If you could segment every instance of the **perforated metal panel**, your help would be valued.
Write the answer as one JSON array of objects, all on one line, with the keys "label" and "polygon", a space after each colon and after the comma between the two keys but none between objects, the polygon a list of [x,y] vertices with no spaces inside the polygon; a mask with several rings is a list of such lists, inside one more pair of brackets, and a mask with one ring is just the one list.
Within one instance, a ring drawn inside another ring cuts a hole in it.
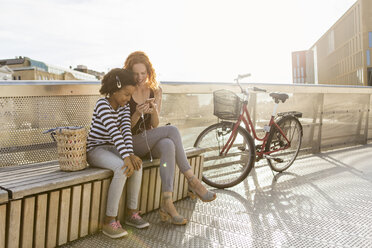
[{"label": "perforated metal panel", "polygon": [[56,146],[49,134],[42,134],[43,131],[60,126],[84,126],[89,128],[92,116],[92,112],[99,95],[87,95],[85,96],[56,96],[24,97],[0,98],[0,138],[0,167],[21,164],[27,164],[37,162],[48,161],[57,159]]},{"label": "perforated metal panel", "polygon": [[[0,166],[19,164],[48,160],[55,157],[54,146],[46,135],[38,136],[44,129],[64,125],[80,125],[89,126],[91,112],[98,96],[99,82],[79,82],[42,82],[29,82],[25,85],[14,83],[4,86],[0,81]],[[289,93],[290,97],[285,103],[279,105],[278,111],[282,112],[295,110],[303,113],[301,120],[304,130],[302,150],[308,152],[317,152],[339,146],[346,146],[365,143],[372,138],[372,118],[370,111],[372,104],[372,89],[364,87],[349,87],[302,85],[256,84],[248,86],[258,86],[272,92],[276,91]],[[233,84],[206,84],[174,83],[169,82],[163,84],[163,100],[160,118],[160,125],[170,123],[179,127],[185,148],[192,146],[199,133],[208,126],[217,122],[217,118],[213,115],[213,104],[212,91],[224,88],[238,92],[238,87]],[[267,93],[251,94],[250,105],[252,117],[258,129],[267,124],[273,108],[273,102]],[[28,152],[40,146],[37,154]],[[27,144],[30,139],[32,144]],[[57,111],[57,115],[52,115]]]}]

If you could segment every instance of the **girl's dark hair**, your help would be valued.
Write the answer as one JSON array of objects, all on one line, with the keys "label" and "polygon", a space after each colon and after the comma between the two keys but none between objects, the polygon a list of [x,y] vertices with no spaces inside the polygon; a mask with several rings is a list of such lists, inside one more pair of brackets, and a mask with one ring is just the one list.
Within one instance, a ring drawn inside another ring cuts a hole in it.
[{"label": "girl's dark hair", "polygon": [[[101,85],[100,91],[99,92],[103,95],[111,95],[115,92],[119,90],[123,87],[129,85],[136,86],[136,82],[135,82],[133,74],[130,70],[118,68],[116,68],[111,70],[106,74],[102,80]],[[117,79],[117,76],[120,81],[120,83]]]}]

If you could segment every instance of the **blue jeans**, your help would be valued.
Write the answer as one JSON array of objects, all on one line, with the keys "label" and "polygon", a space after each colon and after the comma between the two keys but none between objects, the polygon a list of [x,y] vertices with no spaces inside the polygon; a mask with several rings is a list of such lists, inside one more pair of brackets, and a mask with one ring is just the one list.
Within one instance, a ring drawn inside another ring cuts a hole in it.
[{"label": "blue jeans", "polygon": [[[87,153],[87,160],[89,165],[102,168],[109,169],[114,173],[112,180],[109,187],[107,199],[106,214],[108,216],[117,216],[119,203],[125,183],[128,178],[124,174],[125,169],[121,168],[124,166],[124,161],[117,150],[115,146],[111,145],[103,145],[94,148]],[[142,165],[140,170],[135,170],[133,174],[129,177],[128,181],[127,200],[127,208],[132,209],[137,209],[139,192],[140,191],[142,176]]]}]

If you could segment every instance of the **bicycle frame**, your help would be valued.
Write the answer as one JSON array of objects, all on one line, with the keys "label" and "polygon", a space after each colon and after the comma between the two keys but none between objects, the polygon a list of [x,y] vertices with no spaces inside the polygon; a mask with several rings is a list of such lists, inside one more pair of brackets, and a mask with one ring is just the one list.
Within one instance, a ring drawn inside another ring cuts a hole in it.
[{"label": "bicycle frame", "polygon": [[[266,131],[264,138],[258,137],[249,113],[248,108],[248,102],[246,99],[243,103],[241,113],[237,121],[234,125],[233,129],[229,138],[225,145],[221,150],[220,155],[224,154],[225,155],[227,154],[235,140],[237,135],[237,130],[242,121],[244,124],[247,132],[253,134],[254,139],[263,142],[260,151],[256,151],[256,159],[261,159],[264,155],[268,155],[275,152],[286,149],[290,147],[291,143],[283,131],[275,121],[276,111],[277,111],[278,103],[275,103],[274,109],[272,114],[268,125],[269,129],[264,131]],[[268,137],[272,126],[275,126],[283,136],[287,142],[287,145],[284,147],[270,151],[265,152],[265,148]]]}]

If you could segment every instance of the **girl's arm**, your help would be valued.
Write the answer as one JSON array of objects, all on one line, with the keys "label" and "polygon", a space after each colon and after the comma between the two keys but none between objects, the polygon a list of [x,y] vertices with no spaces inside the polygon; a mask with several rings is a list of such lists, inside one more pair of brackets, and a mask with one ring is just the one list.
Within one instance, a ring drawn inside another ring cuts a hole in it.
[{"label": "girl's arm", "polygon": [[[123,159],[133,153],[132,137],[131,132],[127,128],[123,128],[123,135],[118,126],[118,123],[112,114],[109,104],[106,100],[101,100],[97,105],[97,116],[99,117],[115,146],[118,151]],[[130,117],[129,106],[127,106],[125,113],[121,118],[125,118],[128,123],[130,123]]]},{"label": "girl's arm", "polygon": [[136,110],[131,117],[131,128],[133,128],[137,123],[140,120],[141,114],[138,109],[139,106],[137,104],[136,109]]}]

